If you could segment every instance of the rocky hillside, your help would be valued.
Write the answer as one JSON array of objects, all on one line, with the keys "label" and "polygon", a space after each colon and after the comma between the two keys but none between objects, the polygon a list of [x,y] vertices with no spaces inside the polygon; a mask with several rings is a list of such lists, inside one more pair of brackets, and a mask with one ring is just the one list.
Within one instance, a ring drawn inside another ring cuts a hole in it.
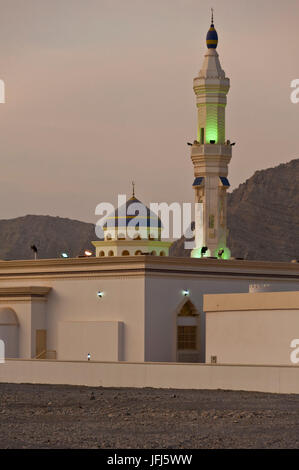
[{"label": "rocky hillside", "polygon": [[87,249],[92,247],[90,241],[96,239],[95,234],[94,225],[64,218],[47,216],[27,215],[28,216],[6,220],[0,220],[0,259],[28,259],[33,258],[33,253],[30,247],[33,243],[38,247],[38,258],[55,258],[59,257],[61,253],[65,251],[72,257],[76,257]]},{"label": "rocky hillside", "polygon": [[[269,169],[258,171],[249,179],[228,195],[228,218],[229,236],[228,243],[232,252],[232,256],[255,260],[272,260],[289,261],[293,259],[299,259],[299,159]],[[36,244],[39,250],[39,258],[56,258],[64,251],[68,252],[70,256],[75,257],[82,253],[84,249],[93,247],[90,242],[96,238],[93,224],[86,223],[59,217],[28,215],[24,217],[7,220],[0,220],[0,259],[26,259],[34,257],[29,245]],[[184,250],[184,240],[181,239],[174,243],[171,249],[171,256],[190,256],[190,251]]]},{"label": "rocky hillside", "polygon": [[[244,183],[228,195],[228,226],[229,230],[228,245],[231,249],[232,256],[255,260],[266,260],[289,261],[293,259],[299,259],[299,158],[286,164],[282,164],[274,168],[258,171]],[[171,249],[172,256],[190,256],[190,252],[183,249],[184,239],[179,239]]]}]

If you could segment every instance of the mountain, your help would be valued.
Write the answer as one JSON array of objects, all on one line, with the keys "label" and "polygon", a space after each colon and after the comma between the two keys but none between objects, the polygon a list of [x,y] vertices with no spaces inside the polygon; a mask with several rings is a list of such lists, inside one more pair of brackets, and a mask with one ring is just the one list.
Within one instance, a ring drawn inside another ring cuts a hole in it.
[{"label": "mountain", "polygon": [[95,233],[95,229],[93,224],[57,217],[37,215],[26,215],[28,216],[5,220],[0,220],[0,259],[10,260],[13,259],[29,259],[34,257],[33,253],[30,247],[33,243],[38,247],[38,258],[56,258],[60,256],[62,252],[67,252],[71,258],[83,253],[85,249],[89,249],[93,248],[90,242],[96,239]]},{"label": "mountain", "polygon": [[[273,168],[255,172],[254,175],[228,195],[228,227],[229,231],[228,242],[233,257],[239,257],[254,260],[287,261],[294,259],[299,259],[299,158]],[[171,249],[171,256],[190,256],[189,250],[184,250],[184,240],[180,239],[174,243]]]},{"label": "mountain", "polygon": [[[255,260],[288,261],[299,258],[299,158],[276,167],[256,172],[253,176],[228,195],[228,226],[229,230],[228,245],[231,249],[233,257],[238,257]],[[0,259],[29,259],[34,257],[30,247],[34,243],[38,248],[40,258],[58,258],[64,250],[72,257],[76,257],[87,249],[93,248],[91,241],[96,240],[95,229],[93,224],[58,217],[31,215],[7,220],[0,220]],[[190,250],[184,250],[184,238],[175,241],[170,250],[170,256],[190,256]]]}]

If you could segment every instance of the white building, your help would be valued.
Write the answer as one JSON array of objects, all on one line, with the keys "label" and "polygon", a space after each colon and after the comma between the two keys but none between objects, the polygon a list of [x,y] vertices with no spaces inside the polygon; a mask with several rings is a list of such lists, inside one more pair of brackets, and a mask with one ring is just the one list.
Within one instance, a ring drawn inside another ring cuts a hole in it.
[{"label": "white building", "polygon": [[92,360],[107,361],[183,361],[192,362],[205,360],[205,316],[203,306],[204,294],[248,293],[250,285],[261,282],[270,284],[275,291],[299,290],[299,272],[297,264],[205,259],[191,259],[150,256],[118,257],[36,260],[0,262],[0,338],[5,341],[7,357],[34,358],[55,358],[59,360],[86,360],[89,353]]},{"label": "white building", "polygon": [[[237,360],[240,343],[235,339],[241,337],[250,348],[254,347],[255,338],[248,339],[246,332],[256,335],[259,330],[259,315],[247,312],[234,316],[218,312],[225,303],[223,294],[260,295],[248,293],[251,285],[263,283],[270,285],[269,289],[279,292],[299,290],[299,265],[292,263],[269,263],[229,259],[229,250],[226,244],[226,199],[228,164],[231,157],[231,144],[225,140],[225,119],[224,112],[229,82],[221,68],[216,50],[217,35],[212,24],[207,40],[208,48],[200,74],[194,81],[198,110],[198,137],[191,149],[195,178],[194,186],[199,209],[196,219],[196,246],[190,259],[167,257],[170,243],[161,239],[161,220],[143,205],[136,230],[136,223],[132,234],[132,220],[136,214],[136,204],[141,204],[134,196],[107,221],[103,228],[103,240],[93,241],[97,256],[88,258],[12,261],[0,261],[0,340],[4,341],[7,358],[41,359],[106,361],[155,362],[199,362],[210,361],[212,356],[222,360]],[[280,333],[279,322],[283,324],[284,319],[282,314],[271,330],[277,343]],[[203,301],[206,294],[213,295],[206,305],[208,324],[207,335]],[[289,331],[297,326],[296,315],[287,316]],[[263,329],[267,328],[267,321],[271,322],[276,315],[263,316]],[[257,359],[249,350],[244,360]],[[282,313],[285,296],[279,299]],[[222,294],[219,302],[214,294]]]}]

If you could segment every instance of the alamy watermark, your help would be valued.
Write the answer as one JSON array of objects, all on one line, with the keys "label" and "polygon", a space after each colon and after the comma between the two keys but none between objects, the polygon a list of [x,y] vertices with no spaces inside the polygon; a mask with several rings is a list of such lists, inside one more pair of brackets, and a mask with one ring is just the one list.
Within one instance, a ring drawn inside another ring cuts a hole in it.
[{"label": "alamy watermark", "polygon": [[5,362],[5,344],[3,340],[0,340],[0,364]]},{"label": "alamy watermark", "polygon": [[290,355],[290,359],[293,364],[298,364],[299,362],[299,339],[293,339],[291,342],[290,346],[293,350]]},{"label": "alamy watermark", "polygon": [[0,104],[4,104],[5,102],[5,84],[3,80],[1,78],[0,81]]},{"label": "alamy watermark", "polygon": [[142,203],[137,201],[127,204],[127,200],[126,195],[118,195],[118,204],[116,210],[112,203],[103,202],[98,205],[95,210],[95,214],[102,217],[96,222],[96,234],[99,239],[104,239],[105,233],[112,233],[119,237],[124,236],[133,240],[139,237],[142,239],[148,238],[149,235],[156,239],[158,232],[161,239],[178,239],[185,236],[185,249],[193,249],[195,245],[194,241],[195,231],[192,222],[195,218],[196,213],[200,212],[201,203],[182,203],[174,202],[170,204],[165,202],[157,203],[150,203],[148,208]]},{"label": "alamy watermark", "polygon": [[291,93],[290,98],[292,103],[294,104],[298,104],[299,102],[299,79],[294,79],[293,81],[292,79],[291,85],[290,85],[292,89],[294,89]]}]

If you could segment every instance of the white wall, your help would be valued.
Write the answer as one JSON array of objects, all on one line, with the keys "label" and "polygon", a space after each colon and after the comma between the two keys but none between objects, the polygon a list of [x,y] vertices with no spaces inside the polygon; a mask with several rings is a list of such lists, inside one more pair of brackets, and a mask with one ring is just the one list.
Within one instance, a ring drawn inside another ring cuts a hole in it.
[{"label": "white wall", "polygon": [[9,383],[28,383],[61,384],[110,387],[143,387],[186,389],[205,389],[242,390],[275,393],[299,393],[298,367],[258,366],[226,365],[228,366],[199,364],[120,363],[78,362],[68,362],[37,360],[9,360],[0,365],[0,382]]},{"label": "white wall", "polygon": [[[191,300],[201,315],[201,359],[205,361],[205,316],[203,312],[203,293],[248,292],[249,284],[255,280],[254,276],[247,279],[223,275],[216,277],[216,273],[208,273],[199,277],[195,270],[194,274],[190,271],[182,275],[167,272],[167,265],[162,265],[163,269],[160,274],[147,274],[126,275],[126,269],[116,275],[112,272],[115,266],[111,264],[111,274],[108,268],[102,272],[93,272],[92,264],[83,274],[77,273],[75,277],[65,278],[65,274],[59,271],[44,277],[37,274],[27,279],[20,278],[1,280],[1,287],[18,286],[43,286],[52,287],[47,303],[36,301],[32,302],[35,306],[31,307],[31,302],[10,300],[7,304],[16,311],[20,324],[20,357],[28,358],[35,355],[35,329],[47,327],[47,349],[56,351],[59,358],[58,322],[123,322],[123,361],[176,361],[176,313],[183,300],[182,289],[189,289]],[[299,283],[287,281],[269,281],[278,289],[288,285],[290,290]],[[97,293],[100,289],[104,294],[102,298],[98,298]],[[170,269],[174,270],[176,266],[169,265]]]},{"label": "white wall", "polygon": [[299,305],[297,310],[278,310],[266,311],[268,310],[222,312],[208,313],[206,318],[207,352],[207,362],[210,362],[211,356],[217,356],[217,363],[242,364],[266,364],[291,365],[290,355],[292,351],[290,344],[293,339],[299,338]]},{"label": "white wall", "polygon": [[[97,322],[123,322],[123,360],[130,361],[144,361],[144,280],[141,278],[125,277],[111,278],[107,277],[99,278],[70,279],[45,281],[45,285],[51,285],[52,289],[48,297],[47,310],[48,349],[56,350],[59,358],[58,326],[60,322],[74,321]],[[104,294],[100,299],[96,294],[100,290]]]},{"label": "white wall", "polygon": [[205,362],[205,315],[203,311],[203,294],[208,293],[248,292],[250,280],[219,278],[192,278],[163,276],[159,277],[153,277],[147,276],[146,281],[146,293],[145,302],[146,304],[145,357],[147,361],[164,361],[169,362],[177,360],[176,355],[176,315],[185,298],[182,293],[182,289],[188,289],[190,292],[189,298],[196,308],[200,315],[200,350],[201,362]]},{"label": "white wall", "polygon": [[[47,328],[47,349],[56,351],[59,356],[58,331],[59,322],[70,321],[102,321],[123,322],[123,348],[122,358],[126,361],[144,361],[144,277],[128,277],[124,275],[115,277],[105,275],[101,277],[90,274],[90,277],[64,279],[57,276],[49,278],[40,277],[25,279],[5,280],[0,283],[0,287],[42,286],[53,287],[45,302],[36,299],[30,300],[8,299],[3,306],[10,307],[15,310],[20,324],[19,329],[19,357],[24,358],[35,357],[35,330]],[[99,289],[104,294],[101,299],[97,295]]]},{"label": "white wall", "polygon": [[58,331],[58,337],[57,360],[86,360],[89,353],[91,360],[104,361],[114,361],[123,360],[123,322],[96,322],[92,321],[88,322],[80,321],[75,322],[59,322]]}]

